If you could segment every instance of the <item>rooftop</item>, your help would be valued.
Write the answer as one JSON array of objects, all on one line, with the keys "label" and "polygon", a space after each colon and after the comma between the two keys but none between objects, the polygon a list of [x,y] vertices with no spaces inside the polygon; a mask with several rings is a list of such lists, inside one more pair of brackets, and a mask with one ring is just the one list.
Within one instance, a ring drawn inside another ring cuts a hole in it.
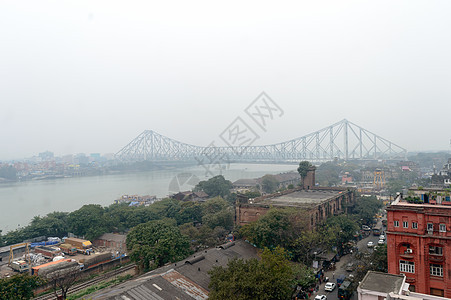
[{"label": "rooftop", "polygon": [[368,271],[367,273],[359,285],[359,289],[372,291],[380,293],[387,294],[393,292],[397,294],[401,293],[405,278],[403,275],[397,275],[379,272],[372,271]]},{"label": "rooftop", "polygon": [[315,206],[331,198],[335,198],[345,191],[338,189],[311,189],[309,190],[300,190],[290,191],[286,193],[274,194],[267,196],[262,197],[255,199],[255,203],[266,205],[289,207],[296,207]]},{"label": "rooftop", "polygon": [[122,234],[108,233],[106,233],[102,235],[96,240],[104,240],[109,241],[120,242],[125,243],[126,241],[126,235]]},{"label": "rooftop", "polygon": [[198,299],[200,300],[208,298],[208,285],[210,281],[208,271],[215,266],[221,266],[225,267],[230,259],[236,257],[244,259],[257,258],[257,249],[251,245],[241,240],[235,242],[229,243],[216,248],[211,248],[201,252],[196,253],[184,260],[160,268],[147,273],[133,280],[128,281],[114,287],[105,289],[89,296],[94,300],[113,299],[127,299],[131,300],[152,299],[176,299],[187,300]]}]

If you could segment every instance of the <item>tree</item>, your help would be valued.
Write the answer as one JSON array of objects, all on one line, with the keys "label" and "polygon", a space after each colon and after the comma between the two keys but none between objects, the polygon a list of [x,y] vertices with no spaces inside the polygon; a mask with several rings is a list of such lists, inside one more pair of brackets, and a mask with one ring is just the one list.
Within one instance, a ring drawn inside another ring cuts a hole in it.
[{"label": "tree", "polygon": [[315,273],[313,269],[306,266],[307,265],[301,264],[293,264],[293,271],[295,279],[295,282],[297,286],[301,287],[301,289],[305,291],[316,282]]},{"label": "tree", "polygon": [[356,218],[361,219],[364,225],[365,224],[372,224],[375,215],[382,207],[382,201],[378,200],[376,196],[359,196],[356,202],[355,206],[353,210],[353,213],[357,215]]},{"label": "tree", "polygon": [[141,224],[131,229],[127,236],[127,248],[131,251],[130,258],[138,264],[142,270],[146,271],[152,269],[162,266],[167,262],[175,262],[185,258],[191,254],[188,238],[181,234],[180,230],[175,225],[175,221],[165,220],[158,220]]},{"label": "tree", "polygon": [[66,299],[69,290],[80,278],[82,273],[77,265],[68,269],[63,269],[57,270],[47,275],[47,279],[50,284],[52,289],[54,292],[56,298],[58,299],[58,291],[60,291],[61,297],[62,299]]},{"label": "tree", "polygon": [[297,170],[301,177],[302,182],[304,182],[305,177],[307,176],[308,172],[311,168],[313,166],[310,162],[306,161],[301,161],[298,166]]},{"label": "tree", "polygon": [[232,187],[232,183],[228,180],[225,179],[222,175],[218,175],[211,178],[206,181],[201,181],[195,186],[194,191],[203,191],[209,195],[211,197],[213,197],[220,196],[224,198],[230,194],[230,190]]},{"label": "tree", "polygon": [[219,226],[223,227],[228,230],[232,230],[234,223],[234,219],[233,210],[229,209],[224,209],[216,213],[208,214],[207,214],[202,218],[202,222],[204,226],[207,226],[213,229]]},{"label": "tree", "polygon": [[110,231],[103,217],[104,213],[104,209],[100,205],[92,204],[82,206],[80,209],[79,209],[70,213],[67,218],[68,226],[69,230],[76,235],[80,236],[84,236],[88,239],[94,239],[106,232]]},{"label": "tree", "polygon": [[357,223],[347,216],[343,215],[333,216],[328,218],[325,224],[322,229],[326,231],[325,236],[333,237],[333,245],[329,246],[336,246],[339,251],[341,255],[345,247],[345,245],[348,241],[353,240],[356,233],[359,229],[359,227]]},{"label": "tree", "polygon": [[0,278],[0,299],[8,300],[25,299],[30,299],[34,297],[34,289],[44,284],[45,280],[37,276],[33,276],[26,274],[22,274],[16,275],[8,278]]},{"label": "tree", "polygon": [[278,247],[272,251],[266,248],[263,252],[261,262],[254,258],[246,261],[241,259],[235,258],[229,261],[227,268],[219,266],[214,267],[209,272],[211,277],[209,286],[210,290],[209,299],[215,300],[224,299],[290,299],[292,291],[291,287],[295,281],[292,267],[286,257],[287,253],[283,248]]},{"label": "tree", "polygon": [[275,191],[278,187],[279,183],[275,177],[276,176],[267,174],[262,177],[261,185],[262,189],[265,193],[271,193]]},{"label": "tree", "polygon": [[0,168],[0,178],[4,178],[10,180],[16,180],[17,178],[17,173],[16,169],[12,166],[5,166]]},{"label": "tree", "polygon": [[308,228],[307,219],[306,219],[303,211],[301,211],[290,209],[277,209],[275,208],[270,210],[256,221],[245,225],[240,230],[240,234],[245,237],[254,244],[261,248],[267,247],[271,249],[280,246],[290,250],[290,246],[296,238],[298,236]]},{"label": "tree", "polygon": [[381,246],[378,246],[376,250],[374,250],[371,254],[367,256],[362,253],[359,253],[360,260],[357,265],[357,268],[355,273],[356,281],[360,281],[363,279],[367,272],[371,270],[386,273],[388,272],[387,252],[387,248],[386,244]]}]

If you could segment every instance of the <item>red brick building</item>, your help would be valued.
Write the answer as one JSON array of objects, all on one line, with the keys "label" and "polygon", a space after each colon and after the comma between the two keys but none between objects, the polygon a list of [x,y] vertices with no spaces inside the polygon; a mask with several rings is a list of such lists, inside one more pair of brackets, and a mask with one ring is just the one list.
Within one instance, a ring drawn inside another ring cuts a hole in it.
[{"label": "red brick building", "polygon": [[408,197],[398,196],[394,202],[387,208],[387,239],[388,271],[392,274],[405,274],[407,283],[409,283],[411,291],[451,298],[451,203],[449,195],[446,191],[434,190],[411,190]]},{"label": "red brick building", "polygon": [[267,213],[270,208],[283,208],[292,207],[303,210],[307,213],[310,220],[310,227],[313,228],[318,224],[324,222],[329,216],[336,215],[344,212],[344,207],[354,202],[354,191],[344,188],[315,187],[315,168],[312,167],[303,182],[303,187],[267,195],[253,199],[239,198],[236,204],[235,222],[239,225],[244,225],[257,220],[263,215]]}]

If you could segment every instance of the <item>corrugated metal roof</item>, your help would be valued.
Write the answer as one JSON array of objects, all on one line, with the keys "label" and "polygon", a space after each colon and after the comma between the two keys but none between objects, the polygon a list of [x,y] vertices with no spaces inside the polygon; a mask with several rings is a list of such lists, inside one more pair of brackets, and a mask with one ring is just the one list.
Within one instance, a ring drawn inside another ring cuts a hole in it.
[{"label": "corrugated metal roof", "polygon": [[162,276],[165,279],[175,286],[181,289],[193,298],[197,300],[201,300],[208,299],[208,291],[174,270],[174,271],[169,272]]}]

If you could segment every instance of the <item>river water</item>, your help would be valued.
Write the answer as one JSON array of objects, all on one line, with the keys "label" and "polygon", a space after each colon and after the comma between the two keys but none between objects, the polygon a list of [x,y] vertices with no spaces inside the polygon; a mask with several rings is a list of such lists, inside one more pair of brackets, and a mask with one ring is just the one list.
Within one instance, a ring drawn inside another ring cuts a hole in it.
[{"label": "river water", "polygon": [[[114,200],[126,194],[131,195],[155,195],[160,198],[182,190],[191,190],[198,180],[205,180],[220,173],[214,166],[194,166],[180,169],[166,170],[157,170],[138,173],[56,179],[6,183],[0,184],[0,229],[4,233],[27,225],[33,217],[38,215],[43,216],[54,211],[60,211],[71,212],[86,204],[98,204],[105,206],[112,204]],[[283,172],[296,170],[297,165],[257,164],[231,164],[222,173],[227,180],[233,181],[243,178],[254,178],[269,174],[275,174]]]}]

